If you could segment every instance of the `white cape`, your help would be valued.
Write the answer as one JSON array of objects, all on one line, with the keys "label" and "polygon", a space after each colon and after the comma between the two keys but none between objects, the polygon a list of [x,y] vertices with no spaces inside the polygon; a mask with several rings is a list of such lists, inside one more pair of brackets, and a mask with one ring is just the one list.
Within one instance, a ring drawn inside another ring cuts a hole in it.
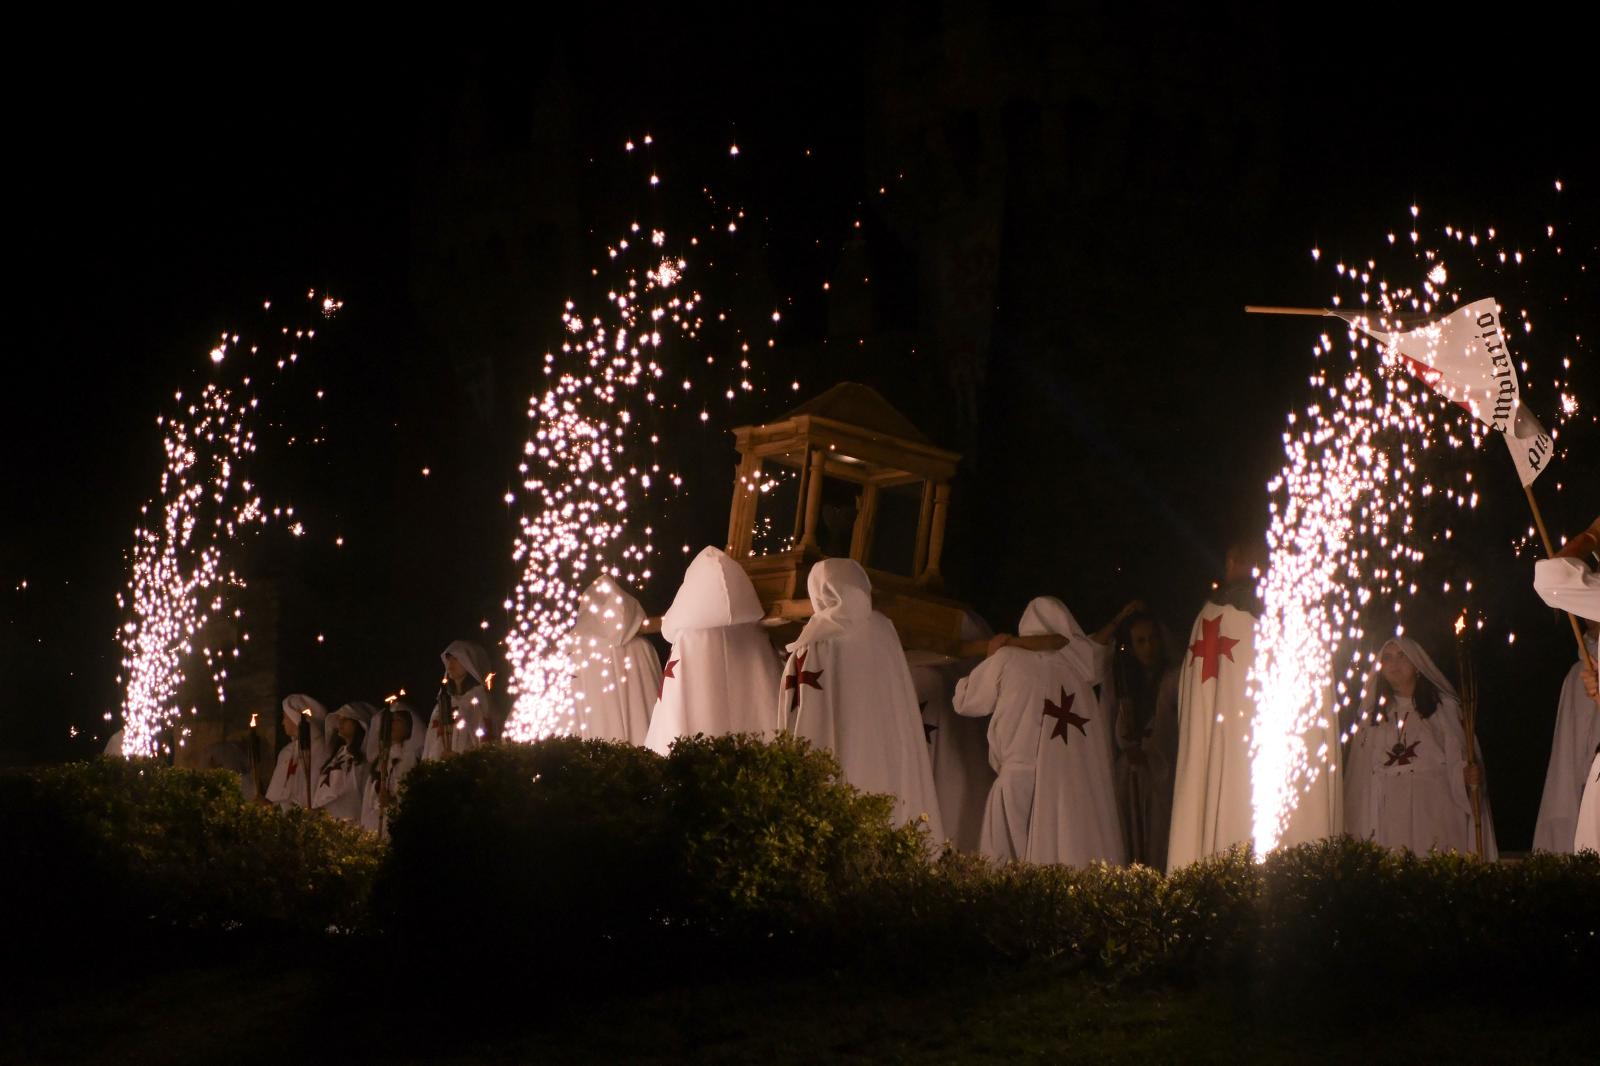
[{"label": "white cape", "polygon": [[[1350,835],[1422,854],[1432,850],[1452,850],[1465,854],[1477,854],[1471,801],[1463,777],[1466,761],[1466,740],[1460,703],[1454,689],[1424,649],[1409,637],[1398,637],[1384,644],[1397,646],[1438,692],[1440,704],[1426,720],[1416,713],[1411,700],[1397,697],[1376,723],[1379,673],[1375,668],[1364,687],[1359,721],[1353,732],[1346,761],[1345,826]],[[1481,790],[1484,858],[1493,862],[1499,856],[1486,786]],[[1481,745],[1477,761],[1482,768]]]},{"label": "white cape", "polygon": [[[391,744],[386,789],[391,801],[398,795],[400,786],[405,777],[420,760],[423,741],[426,735],[416,712],[406,704],[398,701],[391,707],[395,714],[408,713],[411,718],[411,734],[404,742]],[[378,721],[374,721],[373,726],[369,731],[368,758],[371,769],[363,796],[360,825],[387,838],[388,832],[387,813],[379,798],[380,782],[379,764],[382,760],[382,744]]]},{"label": "white cape", "polygon": [[574,666],[573,690],[578,735],[590,739],[624,741],[643,746],[647,738],[651,709],[661,690],[661,665],[655,650],[638,632],[646,617],[638,601],[610,577],[601,577],[591,584],[580,599],[577,621],[564,646]]},{"label": "white cape", "polygon": [[369,768],[360,751],[341,744],[322,766],[313,796],[313,807],[343,821],[360,823],[363,799],[368,784]]},{"label": "white cape", "polygon": [[1255,712],[1254,702],[1247,694],[1246,683],[1254,652],[1255,617],[1230,605],[1207,603],[1194,621],[1178,684],[1179,738],[1166,869],[1170,872],[1253,839],[1251,763],[1248,740]]},{"label": "white cape", "polygon": [[[473,749],[491,740],[493,726],[487,680],[490,676],[488,655],[479,645],[459,640],[450,644],[440,656],[442,662],[448,657],[453,657],[465,667],[468,677],[474,682],[459,692],[447,681],[442,690],[449,700],[454,727],[448,750],[453,754]],[[421,759],[431,760],[443,757],[446,751],[444,735],[449,723],[439,714],[439,704],[436,698],[423,743]]]},{"label": "white cape", "polygon": [[[292,694],[282,701],[284,717],[294,719],[295,729],[288,732],[289,743],[279,751],[273,774],[264,797],[282,809],[294,806],[307,807],[307,771],[309,766],[312,789],[316,784],[316,776],[326,757],[323,731],[327,712],[319,702],[303,694]],[[297,743],[298,722],[303,710],[311,713],[311,747],[309,759],[303,758]]]},{"label": "white cape", "polygon": [[748,733],[770,738],[779,728],[774,695],[780,681],[780,664],[760,620],[765,615],[751,582],[741,567],[718,548],[706,547],[692,561],[677,594],[662,623],[662,634],[671,644],[644,745],[665,755],[675,739],[702,733],[711,736]]},{"label": "white cape", "polygon": [[1587,777],[1587,782],[1579,809],[1574,840],[1574,851],[1600,851],[1600,752],[1597,752],[1591,762]]},{"label": "white cape", "polygon": [[[1583,687],[1581,661],[1570,668],[1561,690],[1550,757],[1533,840],[1534,849],[1560,853],[1573,852],[1580,805],[1585,793],[1585,783],[1593,778],[1589,770],[1600,744],[1600,708]],[[1589,640],[1591,655],[1595,654],[1596,643]]]},{"label": "white cape", "polygon": [[840,763],[844,781],[864,791],[895,796],[895,821],[900,824],[926,817],[929,841],[940,846],[946,839],[916,693],[897,632],[889,619],[872,609],[870,580],[854,560],[835,558],[814,563],[807,578],[814,614],[790,649],[791,655],[782,673],[782,687],[773,690],[781,698],[787,729],[818,747],[832,751]]},{"label": "white cape", "polygon": [[958,713],[969,716],[992,715],[988,731],[990,762],[998,774],[987,803],[980,850],[992,859],[1085,865],[1096,860],[1120,865],[1126,859],[1113,788],[1111,723],[1101,711],[1095,688],[1103,679],[1111,650],[1089,639],[1060,600],[1043,596],[1031,602],[1019,626],[1019,635],[1059,634],[1068,638],[1067,646],[1052,652],[1033,652],[1015,648],[1000,649],[958,684],[954,703]]},{"label": "white cape", "polygon": [[956,848],[967,853],[979,851],[987,798],[996,776],[988,763],[987,721],[959,716],[954,709],[953,697],[958,682],[976,665],[970,661],[952,662],[941,657],[917,658],[918,653],[909,653],[910,672],[920,709],[942,821]]}]

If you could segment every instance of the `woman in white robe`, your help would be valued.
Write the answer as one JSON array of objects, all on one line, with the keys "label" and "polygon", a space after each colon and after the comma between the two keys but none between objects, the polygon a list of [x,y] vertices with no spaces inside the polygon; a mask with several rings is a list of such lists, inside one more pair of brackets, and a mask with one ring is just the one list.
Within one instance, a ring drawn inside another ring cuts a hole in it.
[{"label": "woman in white robe", "polygon": [[870,580],[860,564],[847,558],[829,558],[812,565],[806,583],[814,612],[795,642],[789,645],[790,657],[783,671],[782,689],[774,689],[781,701],[787,730],[836,756],[844,781],[864,791],[892,795],[896,801],[894,816],[897,825],[926,819],[929,842],[941,846],[946,839],[916,693],[897,632],[887,617],[873,610]]},{"label": "woman in white robe", "polygon": [[738,564],[716,547],[706,547],[693,559],[669,610],[662,618],[662,636],[671,643],[646,737],[646,747],[665,755],[675,739],[700,734],[711,736],[746,733],[772,738],[779,726],[774,694],[780,681],[780,665],[764,627],[759,624],[765,613],[748,577]]},{"label": "woman in white robe", "polygon": [[366,735],[375,709],[370,704],[354,702],[343,705],[328,718],[327,754],[320,769],[313,797],[313,807],[343,821],[359,823],[369,770],[366,754]]},{"label": "woman in white robe", "polygon": [[[490,661],[487,652],[475,643],[459,640],[451,643],[440,656],[446,670],[446,678],[430,718],[421,758],[427,760],[442,758],[448,753],[460,753],[491,741],[493,728],[487,684],[490,673]],[[447,744],[445,736],[447,730],[451,733]]]},{"label": "woman in white robe", "polygon": [[[1431,850],[1477,851],[1472,806],[1469,796],[1466,740],[1457,694],[1425,651],[1412,639],[1401,636],[1387,642],[1379,652],[1379,664],[1366,684],[1358,723],[1354,727],[1347,759],[1344,803],[1346,831],[1359,839],[1370,839],[1383,846],[1425,854]],[[1499,857],[1485,788],[1482,803],[1485,860]]]},{"label": "woman in white robe", "polygon": [[[287,696],[282,702],[282,727],[290,742],[279,752],[273,774],[264,797],[282,809],[294,806],[306,807],[308,795],[307,778],[308,768],[312,778],[310,786],[315,787],[315,774],[325,760],[324,727],[327,712],[319,702],[307,695],[298,693]],[[302,754],[297,740],[302,717],[309,717],[311,746],[308,758]]]},{"label": "woman in white robe", "polygon": [[[1600,706],[1586,691],[1583,681],[1584,663],[1580,660],[1569,670],[1560,693],[1551,752],[1533,839],[1534,849],[1560,853],[1573,853],[1579,811],[1587,782],[1593,779],[1590,769],[1600,751]],[[1597,640],[1600,636],[1600,622],[1590,621],[1587,628],[1586,641],[1591,657],[1597,656]]]},{"label": "woman in white robe", "polygon": [[1058,598],[1040,597],[1030,603],[1017,630],[1020,636],[1059,635],[1067,644],[1052,652],[1002,646],[957,686],[954,705],[960,715],[992,715],[989,730],[990,760],[998,775],[988,798],[980,851],[993,859],[1085,865],[1097,860],[1120,865],[1126,857],[1113,789],[1111,724],[1101,711],[1094,686],[1102,681],[1109,661],[1109,634],[1134,608],[1133,604],[1092,639]]},{"label": "woman in white robe", "polygon": [[419,727],[418,715],[406,702],[397,700],[387,708],[391,727],[387,773],[383,772],[382,714],[368,731],[368,762],[371,767],[363,798],[360,825],[387,839],[388,831],[388,818],[404,778],[420,760],[422,741],[426,732]]},{"label": "woman in white robe", "polygon": [[564,647],[574,667],[573,690],[578,735],[585,738],[620,741],[643,745],[647,738],[651,709],[661,690],[661,665],[654,647],[638,633],[646,618],[640,603],[610,576],[603,576],[591,584],[580,599],[577,621]]}]

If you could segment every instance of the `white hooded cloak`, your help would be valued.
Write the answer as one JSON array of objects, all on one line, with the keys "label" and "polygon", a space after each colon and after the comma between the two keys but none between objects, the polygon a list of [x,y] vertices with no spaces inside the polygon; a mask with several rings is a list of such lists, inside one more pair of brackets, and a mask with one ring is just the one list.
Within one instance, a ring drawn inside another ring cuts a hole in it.
[{"label": "white hooded cloak", "polygon": [[897,632],[887,617],[873,610],[870,580],[860,565],[851,559],[831,558],[813,564],[807,579],[814,614],[790,648],[781,688],[774,686],[789,731],[836,755],[846,782],[864,791],[892,795],[896,800],[894,819],[900,824],[926,818],[930,842],[942,846],[946,838],[915,689]]},{"label": "white hooded cloak", "polygon": [[[486,680],[489,676],[490,662],[487,652],[475,643],[459,640],[451,643],[441,654],[441,663],[453,656],[459,661],[475,684],[468,685],[459,694],[447,683],[446,688],[453,711],[455,726],[450,745],[451,753],[460,753],[490,741],[492,725]],[[422,759],[429,760],[442,757],[445,751],[443,732],[448,724],[441,720],[437,703],[432,711],[423,744]]]},{"label": "white hooded cloak", "polygon": [[591,739],[623,741],[643,746],[647,736],[651,710],[661,691],[661,666],[655,650],[647,639],[638,634],[646,615],[637,600],[612,578],[604,575],[589,586],[580,599],[577,622],[565,645],[574,667],[573,692],[578,724],[577,735]]},{"label": "white hooded cloak", "polygon": [[[1569,670],[1560,693],[1551,752],[1533,840],[1534,849],[1560,853],[1573,853],[1579,812],[1587,781],[1594,780],[1589,768],[1600,751],[1600,706],[1589,696],[1582,683],[1583,664],[1579,660]],[[1597,643],[1592,635],[1586,639],[1592,656],[1597,654]]]},{"label": "white hooded cloak", "polygon": [[1178,684],[1179,734],[1167,863],[1170,872],[1253,839],[1251,764],[1248,740],[1255,712],[1254,702],[1247,694],[1246,681],[1254,653],[1255,617],[1231,605],[1207,602],[1193,625]]},{"label": "white hooded cloak", "polygon": [[[1466,763],[1466,740],[1458,695],[1426,652],[1412,639],[1401,636],[1384,644],[1398,647],[1438,692],[1439,706],[1426,720],[1416,712],[1412,699],[1398,696],[1378,713],[1378,668],[1369,676],[1346,761],[1345,824],[1348,832],[1359,839],[1371,839],[1382,846],[1425,854],[1432,850],[1452,850],[1465,854],[1477,853],[1471,802],[1463,776]],[[1485,859],[1495,860],[1498,854],[1486,789],[1482,801]]]},{"label": "white hooded cloak", "polygon": [[[289,738],[289,744],[279,751],[273,774],[264,798],[282,808],[307,806],[306,770],[308,764],[312,775],[312,788],[316,786],[316,775],[325,760],[324,727],[327,712],[319,702],[304,694],[291,694],[282,701],[285,728]],[[311,751],[309,761],[302,759],[297,740],[298,723],[304,710],[311,714]]]},{"label": "white hooded cloak", "polygon": [[1113,789],[1111,723],[1101,711],[1095,686],[1102,682],[1111,651],[1091,639],[1060,600],[1045,596],[1031,601],[1018,627],[1019,636],[1059,634],[1069,642],[1057,651],[1036,652],[1002,647],[958,684],[954,700],[956,712],[970,716],[992,715],[988,731],[990,762],[998,774],[988,799],[979,850],[993,859],[1084,865],[1096,861],[1119,864],[1126,860]]},{"label": "white hooded cloak", "polygon": [[765,612],[745,571],[721,550],[707,546],[692,560],[673,602],[662,621],[662,634],[671,644],[646,736],[646,747],[665,755],[675,739],[700,734],[711,736],[745,733],[771,738],[779,727],[774,695],[780,679],[780,664],[761,622]]},{"label": "white hooded cloak", "polygon": [[1575,852],[1587,850],[1600,852],[1600,751],[1597,751],[1590,764],[1583,796],[1579,809],[1573,847]]},{"label": "white hooded cloak", "polygon": [[[343,705],[330,715],[325,723],[326,747],[329,752],[320,768],[313,797],[313,807],[343,821],[359,824],[369,772],[369,765],[366,753],[366,734],[370,729],[374,708],[368,703],[354,702]],[[363,727],[363,738],[355,745],[344,744],[336,735],[340,718],[352,721]]]},{"label": "white hooded cloak", "polygon": [[[397,795],[403,779],[420,760],[423,743],[427,734],[416,711],[403,701],[396,701],[390,708],[394,715],[409,713],[412,723],[410,736],[404,741],[390,744],[386,792],[391,800]],[[378,768],[383,756],[379,719],[375,718],[368,729],[367,757],[370,770],[367,784],[363,794],[360,825],[387,838],[387,817],[379,801],[379,790],[384,785]]]},{"label": "white hooded cloak", "polygon": [[[956,713],[953,702],[955,687],[981,660],[954,661],[931,653],[912,651],[906,655],[920,709],[941,816],[954,846],[964,852],[979,851],[986,801],[996,775],[988,763],[987,720],[964,717]],[[977,639],[976,635],[963,634],[963,639]]]}]

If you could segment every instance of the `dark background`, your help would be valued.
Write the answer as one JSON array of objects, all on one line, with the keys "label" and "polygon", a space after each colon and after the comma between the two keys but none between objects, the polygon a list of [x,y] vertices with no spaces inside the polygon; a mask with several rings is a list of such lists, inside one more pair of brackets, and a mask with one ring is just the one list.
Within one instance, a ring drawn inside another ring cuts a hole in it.
[{"label": "dark background", "polygon": [[[13,261],[3,475],[4,762],[60,758],[94,749],[118,700],[115,596],[139,503],[153,493],[161,454],[153,415],[210,371],[204,356],[221,330],[264,333],[263,298],[284,309],[314,286],[346,300],[296,373],[285,427],[327,441],[278,485],[307,521],[306,538],[254,547],[246,569],[274,600],[277,684],[337,703],[433,683],[439,649],[454,636],[504,632],[515,465],[543,352],[558,343],[562,300],[594,307],[605,248],[635,218],[681,234],[736,206],[746,224],[696,282],[744,323],[784,310],[754,395],[672,441],[687,486],[662,517],[684,543],[722,542],[734,455],[726,432],[849,378],[874,385],[937,442],[963,452],[944,567],[953,590],[1007,629],[1032,594],[1061,594],[1089,626],[1139,595],[1184,633],[1233,536],[1260,530],[1285,412],[1301,404],[1319,321],[1244,317],[1244,302],[1322,305],[1338,286],[1330,261],[1378,254],[1417,202],[1434,244],[1442,221],[1501,229],[1533,248],[1550,223],[1573,235],[1560,268],[1518,276],[1518,304],[1591,330],[1596,210],[1595,95],[1576,28],[1555,21],[1477,22],[1348,9],[1299,23],[1243,6],[1159,13],[1091,3],[1024,18],[947,3],[690,17],[674,10],[604,12],[467,28],[278,27],[211,43],[146,25],[134,43],[44,41],[8,77]],[[1468,565],[1481,584],[1484,737],[1503,845],[1528,842],[1570,637],[1528,590],[1532,556],[1512,552],[1527,513],[1499,446],[1474,458],[1484,500],[1439,566]],[[1564,435],[1563,490],[1539,483],[1558,536],[1593,518],[1599,436],[1590,411]],[[1548,381],[1568,354],[1580,400],[1600,404],[1584,344],[1541,329],[1518,342],[1537,411],[1554,414]],[[660,611],[678,582],[673,540],[643,598]],[[1452,671],[1445,637],[1414,629]],[[1417,281],[1422,271],[1391,258],[1395,277]]]}]

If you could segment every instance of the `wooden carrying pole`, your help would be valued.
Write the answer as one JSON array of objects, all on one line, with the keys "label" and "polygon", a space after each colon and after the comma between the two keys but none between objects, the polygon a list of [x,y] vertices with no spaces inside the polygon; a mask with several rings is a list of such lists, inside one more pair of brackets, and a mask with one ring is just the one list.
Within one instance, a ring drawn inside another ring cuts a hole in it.
[{"label": "wooden carrying pole", "polygon": [[[1547,558],[1555,558],[1555,552],[1537,501],[1532,491],[1531,485],[1523,485],[1525,494],[1534,517],[1536,528],[1540,536]],[[1563,612],[1567,618],[1579,650],[1580,658],[1588,669],[1593,669],[1594,665],[1577,619],[1569,613]]]}]

